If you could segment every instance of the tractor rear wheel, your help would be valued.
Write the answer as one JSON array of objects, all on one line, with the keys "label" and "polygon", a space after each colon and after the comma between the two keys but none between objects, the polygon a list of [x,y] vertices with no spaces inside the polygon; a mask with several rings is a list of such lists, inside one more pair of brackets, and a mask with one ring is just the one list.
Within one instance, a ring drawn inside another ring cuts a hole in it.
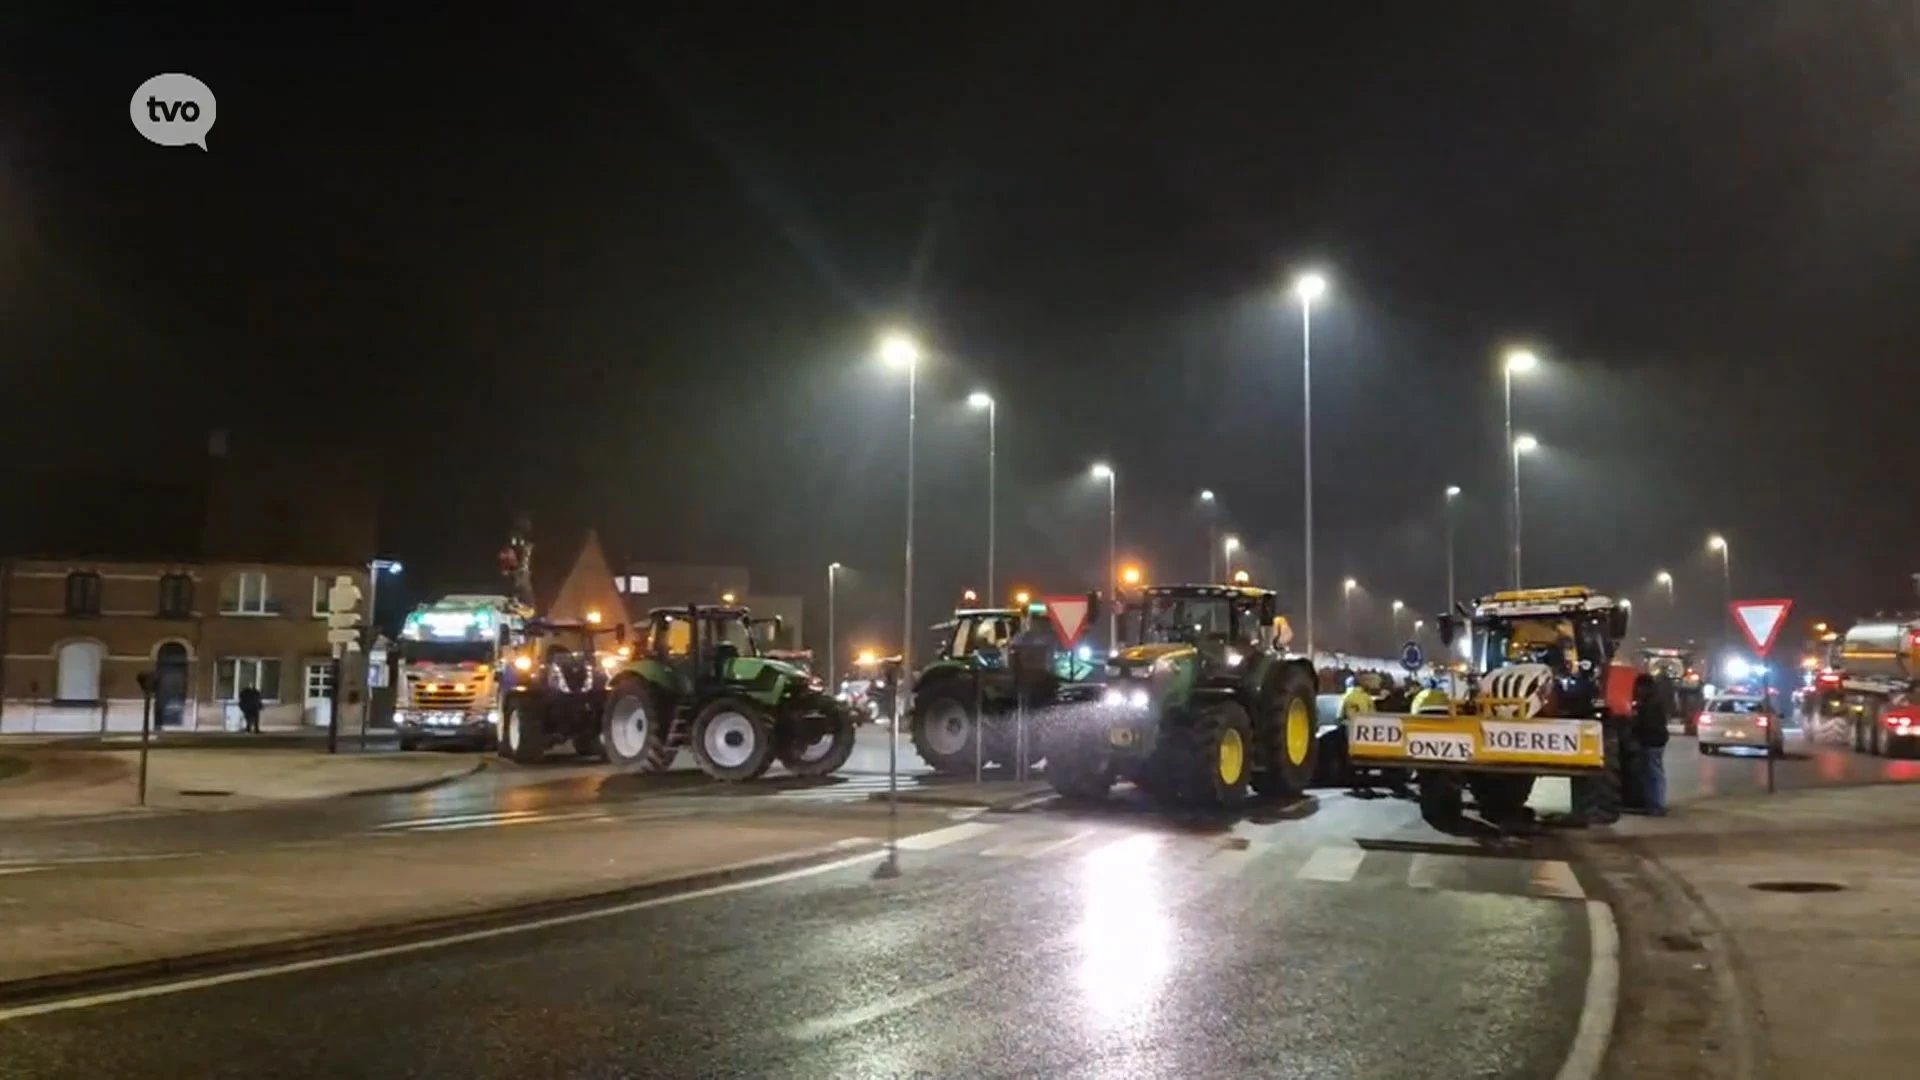
[{"label": "tractor rear wheel", "polygon": [[699,710],[692,725],[691,746],[701,770],[713,778],[730,782],[746,781],[761,777],[774,761],[773,725],[762,709],[747,698],[723,694],[709,702]]},{"label": "tractor rear wheel", "polygon": [[500,741],[500,754],[520,764],[537,764],[545,758],[547,746],[547,704],[536,694],[521,693],[510,697],[503,711],[503,732]]},{"label": "tractor rear wheel", "polygon": [[1236,808],[1247,800],[1252,763],[1253,736],[1247,712],[1236,702],[1222,701],[1203,710],[1188,727],[1173,729],[1170,749],[1175,755],[1178,788],[1182,802],[1211,807]]},{"label": "tractor rear wheel", "polygon": [[912,744],[924,762],[938,774],[951,776],[972,775],[980,751],[981,728],[973,707],[973,695],[967,688],[950,684],[938,684],[916,694],[909,723]]},{"label": "tractor rear wheel", "polygon": [[628,672],[617,676],[610,687],[599,741],[609,763],[622,772],[645,774],[662,772],[671,766],[675,753],[667,739],[672,720],[670,709],[655,688],[638,675]]},{"label": "tractor rear wheel", "polygon": [[1524,812],[1534,786],[1534,776],[1517,774],[1509,775],[1481,774],[1469,777],[1467,785],[1474,797],[1480,816],[1488,822],[1499,825],[1519,822],[1525,816]]},{"label": "tractor rear wheel", "polygon": [[1276,669],[1263,689],[1259,706],[1259,724],[1255,739],[1259,768],[1253,775],[1252,788],[1263,797],[1294,798],[1303,794],[1313,782],[1317,766],[1318,734],[1315,679],[1304,667],[1290,664]]},{"label": "tractor rear wheel", "polygon": [[1444,832],[1456,831],[1463,819],[1463,788],[1459,776],[1448,770],[1422,770],[1416,773],[1419,806],[1422,818],[1429,826]]},{"label": "tractor rear wheel", "polygon": [[816,723],[812,732],[789,731],[781,740],[777,752],[779,763],[795,776],[816,777],[829,775],[844,767],[855,746],[857,730],[852,717],[846,710],[834,706],[824,718],[828,728],[823,734]]}]

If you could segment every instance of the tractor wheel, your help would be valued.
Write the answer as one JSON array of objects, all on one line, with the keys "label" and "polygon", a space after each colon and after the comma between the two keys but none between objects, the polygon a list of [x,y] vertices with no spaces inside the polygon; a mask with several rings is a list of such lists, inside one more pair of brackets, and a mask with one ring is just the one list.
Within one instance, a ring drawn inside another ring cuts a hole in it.
[{"label": "tractor wheel", "polygon": [[1473,795],[1481,817],[1491,823],[1498,825],[1511,823],[1525,816],[1526,805],[1534,786],[1534,777],[1530,775],[1502,775],[1484,774],[1470,777],[1466,784]]},{"label": "tractor wheel", "polygon": [[1303,794],[1315,779],[1318,750],[1315,680],[1310,672],[1299,666],[1289,665],[1278,669],[1269,679],[1261,697],[1259,723],[1254,742],[1259,767],[1252,777],[1252,788],[1263,797],[1294,798]]},{"label": "tractor wheel", "polygon": [[697,714],[692,725],[691,744],[696,760],[702,770],[715,779],[731,782],[747,781],[760,777],[771,767],[774,757],[772,724],[762,709],[748,699],[732,695],[722,695],[709,702]]},{"label": "tractor wheel", "polygon": [[1416,773],[1419,806],[1422,818],[1429,826],[1444,832],[1455,832],[1463,820],[1463,788],[1458,775],[1446,770],[1423,770]]},{"label": "tractor wheel", "polygon": [[857,730],[850,713],[836,707],[827,714],[831,729],[810,741],[791,731],[782,739],[777,751],[778,762],[795,776],[816,777],[829,775],[844,767],[855,746]]},{"label": "tractor wheel", "polygon": [[1197,805],[1226,808],[1236,808],[1247,800],[1252,763],[1253,736],[1246,712],[1238,703],[1227,701],[1218,703],[1201,712],[1191,725],[1171,732],[1181,801]]},{"label": "tractor wheel", "polygon": [[1600,773],[1576,778],[1572,781],[1573,816],[1586,825],[1615,824],[1622,814],[1624,787],[1624,751],[1621,734],[1624,721],[1610,718],[1603,722],[1603,759],[1606,765]]},{"label": "tractor wheel", "polygon": [[503,712],[500,754],[519,764],[537,764],[545,758],[547,746],[547,704],[535,696],[520,693],[509,700]]},{"label": "tractor wheel", "polygon": [[915,695],[910,722],[910,733],[914,748],[925,763],[937,773],[950,776],[972,775],[976,767],[976,755],[980,749],[980,726],[973,710],[972,696],[965,688],[949,684],[937,685]]},{"label": "tractor wheel", "polygon": [[1091,734],[1077,730],[1072,724],[1060,723],[1050,726],[1042,752],[1045,759],[1045,777],[1051,787],[1063,797],[1074,800],[1097,801],[1106,798],[1115,780],[1105,746]]},{"label": "tractor wheel", "polygon": [[644,774],[662,772],[671,766],[676,751],[667,742],[672,718],[668,707],[654,687],[635,673],[623,673],[615,678],[609,689],[600,742],[609,762],[622,772]]}]

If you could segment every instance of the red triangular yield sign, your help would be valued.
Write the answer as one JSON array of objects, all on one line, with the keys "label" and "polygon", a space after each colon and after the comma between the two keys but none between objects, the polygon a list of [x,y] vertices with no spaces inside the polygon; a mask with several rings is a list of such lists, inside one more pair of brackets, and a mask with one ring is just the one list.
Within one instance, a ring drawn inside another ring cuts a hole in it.
[{"label": "red triangular yield sign", "polygon": [[1785,599],[1735,601],[1729,605],[1735,621],[1759,657],[1767,656],[1786,620],[1793,601]]},{"label": "red triangular yield sign", "polygon": [[1090,605],[1087,597],[1082,596],[1048,598],[1045,602],[1047,614],[1064,645],[1072,647],[1085,628]]}]

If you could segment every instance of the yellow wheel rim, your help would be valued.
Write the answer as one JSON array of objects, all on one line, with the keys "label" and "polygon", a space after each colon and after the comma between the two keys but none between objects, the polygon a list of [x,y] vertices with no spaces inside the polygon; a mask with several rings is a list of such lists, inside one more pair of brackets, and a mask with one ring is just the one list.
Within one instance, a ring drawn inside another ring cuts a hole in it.
[{"label": "yellow wheel rim", "polygon": [[1296,765],[1304,765],[1308,759],[1313,735],[1313,726],[1309,709],[1305,699],[1295,698],[1288,705],[1286,719],[1286,747],[1289,763]]},{"label": "yellow wheel rim", "polygon": [[1218,766],[1219,775],[1222,782],[1230,785],[1239,783],[1243,776],[1245,764],[1245,753],[1243,740],[1239,732],[1229,728],[1222,732],[1219,743]]}]

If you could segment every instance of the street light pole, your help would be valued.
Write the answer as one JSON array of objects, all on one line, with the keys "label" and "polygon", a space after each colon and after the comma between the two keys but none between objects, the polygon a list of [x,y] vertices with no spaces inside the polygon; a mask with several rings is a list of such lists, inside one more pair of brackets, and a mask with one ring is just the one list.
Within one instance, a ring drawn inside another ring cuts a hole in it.
[{"label": "street light pole", "polygon": [[1453,509],[1454,500],[1461,494],[1461,488],[1457,486],[1448,486],[1445,490],[1443,513],[1445,518],[1447,611],[1450,616],[1454,613],[1456,601],[1455,582],[1454,514]]},{"label": "street light pole", "polygon": [[1538,444],[1533,436],[1521,434],[1515,437],[1511,445],[1513,484],[1512,518],[1513,522],[1512,552],[1513,586],[1516,590],[1522,587],[1522,534],[1520,468],[1521,457],[1537,448]]},{"label": "street light pole", "polygon": [[[1347,651],[1353,651],[1354,647],[1351,602],[1352,593],[1359,587],[1356,579],[1349,577],[1343,583],[1343,610],[1346,640],[1343,645]],[[1309,656],[1313,655],[1310,651]]]},{"label": "street light pole", "polygon": [[1729,545],[1722,534],[1713,534],[1708,541],[1708,548],[1721,556],[1723,569],[1723,634],[1727,635],[1728,642],[1732,643],[1733,635],[1728,631],[1732,621],[1731,608],[1731,595],[1730,552]]},{"label": "street light pole", "polygon": [[1216,579],[1215,583],[1231,579],[1233,572],[1233,554],[1240,549],[1240,542],[1237,536],[1228,535],[1222,542],[1221,547],[1224,554],[1225,564],[1225,578]]},{"label": "street light pole", "polygon": [[1317,272],[1301,275],[1294,283],[1294,292],[1300,303],[1302,319],[1303,435],[1303,479],[1304,605],[1306,652],[1311,657],[1315,649],[1315,629],[1313,599],[1313,485],[1311,411],[1311,310],[1313,302],[1322,297],[1327,289],[1327,280]]},{"label": "street light pole", "polygon": [[1107,646],[1110,652],[1117,648],[1117,592],[1119,580],[1119,570],[1117,562],[1117,473],[1111,466],[1105,463],[1096,463],[1090,471],[1096,479],[1106,479],[1108,488],[1109,569],[1106,593],[1109,626]]},{"label": "street light pole", "polygon": [[827,680],[829,692],[837,694],[839,690],[839,682],[837,678],[837,663],[838,649],[836,629],[837,575],[843,565],[836,561],[828,565],[828,616],[827,647],[829,655],[828,660],[828,676]]},{"label": "street light pole", "polygon": [[989,598],[997,597],[995,582],[995,560],[997,536],[996,514],[997,510],[997,401],[985,392],[976,391],[968,398],[970,407],[986,410],[988,418],[988,528],[986,594]]},{"label": "street light pole", "polygon": [[[1513,396],[1513,376],[1531,371],[1538,363],[1537,355],[1528,350],[1515,350],[1508,353],[1503,364],[1504,410],[1506,444],[1511,448],[1517,447],[1514,429]],[[1512,496],[1510,510],[1512,556],[1511,567],[1511,588],[1521,589],[1520,488],[1518,453],[1516,449],[1511,464]]]},{"label": "street light pole", "polygon": [[1198,496],[1204,506],[1208,521],[1208,583],[1212,584],[1221,580],[1218,575],[1218,552],[1219,541],[1217,533],[1218,520],[1217,505],[1215,494],[1212,490],[1202,490]]},{"label": "street light pole", "polygon": [[374,558],[368,563],[369,581],[367,615],[367,634],[363,652],[364,658],[362,716],[360,727],[360,749],[365,751],[374,693],[373,645],[380,633],[377,621],[377,604],[378,588],[382,571],[389,570],[399,574],[402,570],[402,564],[396,561]]},{"label": "street light pole", "polygon": [[[911,653],[913,633],[913,594],[915,431],[917,423],[917,370],[922,351],[913,339],[901,333],[893,333],[883,339],[880,346],[880,358],[891,367],[906,369],[908,377],[908,393],[906,465],[906,523],[904,553],[903,630],[899,684],[896,688],[894,715],[889,731],[888,776],[889,817],[897,818],[897,782],[898,732],[910,699],[909,674],[912,670]],[[890,847],[887,867],[895,868],[894,851]]]}]

